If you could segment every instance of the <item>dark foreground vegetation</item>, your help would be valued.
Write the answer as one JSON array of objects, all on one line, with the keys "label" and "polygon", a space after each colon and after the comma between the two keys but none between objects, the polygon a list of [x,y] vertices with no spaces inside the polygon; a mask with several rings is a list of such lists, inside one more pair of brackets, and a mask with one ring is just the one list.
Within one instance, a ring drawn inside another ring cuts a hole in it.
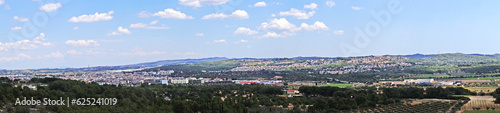
[{"label": "dark foreground vegetation", "polygon": [[[380,89],[385,93],[377,93],[376,87],[364,87],[355,89],[351,88],[303,86],[298,90],[305,95],[301,97],[287,97],[283,96],[284,92],[282,86],[259,85],[255,84],[249,85],[198,86],[146,85],[139,87],[126,87],[110,85],[100,85],[93,83],[86,83],[70,80],[65,80],[50,78],[40,79],[36,78],[25,84],[34,84],[38,86],[38,90],[32,90],[26,87],[13,87],[13,85],[19,81],[0,78],[1,85],[0,90],[0,109],[9,112],[29,112],[31,108],[35,108],[41,112],[164,112],[187,113],[197,112],[208,113],[216,113],[220,112],[229,113],[244,113],[248,112],[252,113],[265,112],[330,112],[349,111],[359,109],[366,109],[397,104],[408,98],[428,98],[461,99],[457,97],[451,95],[468,95],[473,94],[467,90],[460,87],[455,88],[451,87],[447,88],[443,88],[439,87],[426,89],[414,87],[386,88]],[[25,97],[39,99],[47,98],[56,99],[60,97],[67,98],[118,98],[118,103],[113,106],[19,106],[14,105],[17,98],[23,98]],[[455,105],[457,103],[446,103],[447,106]],[[439,103],[428,103],[427,105],[441,104]]]}]

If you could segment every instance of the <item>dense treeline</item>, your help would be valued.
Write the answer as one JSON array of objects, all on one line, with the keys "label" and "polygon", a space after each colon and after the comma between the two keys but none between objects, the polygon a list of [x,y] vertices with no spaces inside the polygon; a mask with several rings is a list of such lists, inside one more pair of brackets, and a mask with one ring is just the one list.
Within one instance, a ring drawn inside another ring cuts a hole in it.
[{"label": "dense treeline", "polygon": [[[34,79],[28,84],[37,85],[38,90],[32,90],[26,87],[14,87],[16,80],[10,80],[6,78],[0,78],[0,109],[5,109],[9,112],[24,112],[29,111],[29,108],[37,108],[42,110],[39,112],[161,112],[190,113],[194,112],[211,113],[223,112],[228,113],[283,112],[335,112],[343,110],[349,110],[388,104],[397,103],[403,98],[448,98],[452,95],[466,95],[471,93],[461,87],[453,88],[430,87],[425,90],[416,87],[400,88],[383,88],[383,93],[378,94],[375,87],[366,87],[355,89],[350,88],[326,87],[303,86],[298,89],[304,94],[304,97],[297,97],[289,98],[282,96],[278,96],[285,94],[284,87],[278,86],[252,84],[248,85],[196,86],[156,85],[143,85],[139,87],[126,87],[110,85],[99,85],[95,83],[84,83],[79,81],[55,79],[54,78]],[[67,98],[118,98],[118,103],[113,106],[21,106],[13,105],[16,99],[25,97],[32,98],[39,100],[44,98],[57,99],[60,97]],[[40,86],[44,84],[49,86]]]}]

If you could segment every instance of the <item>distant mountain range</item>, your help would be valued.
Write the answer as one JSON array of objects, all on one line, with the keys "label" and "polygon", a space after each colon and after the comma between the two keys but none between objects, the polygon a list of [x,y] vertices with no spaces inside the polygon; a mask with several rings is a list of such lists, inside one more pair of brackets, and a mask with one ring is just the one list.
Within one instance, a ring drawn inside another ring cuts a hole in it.
[{"label": "distant mountain range", "polygon": [[135,69],[147,67],[153,67],[164,66],[173,65],[190,64],[197,63],[210,62],[223,60],[227,60],[230,58],[222,57],[209,57],[211,58],[191,59],[186,59],[166,60],[161,60],[159,61],[142,63],[125,65],[113,66],[97,66],[93,67],[73,68],[63,67],[55,68],[51,68],[35,69],[38,70],[61,70],[74,72],[83,71],[95,71],[112,70],[131,69]]},{"label": "distant mountain range", "polygon": [[[397,56],[401,56],[417,59],[422,59],[431,58],[437,55],[441,55],[439,54],[427,54],[429,55],[420,54],[416,53],[418,54],[408,55],[395,55]],[[500,57],[500,54],[496,53],[498,54],[466,54],[458,53],[454,53],[452,54],[467,55],[481,56],[494,57]]]},{"label": "distant mountain range", "polygon": [[153,62],[141,63],[137,64],[123,65],[124,66],[142,66],[151,67],[160,66],[173,65],[188,64],[197,63],[210,62],[223,60],[227,60],[230,58],[222,57],[210,57],[210,58],[192,59],[186,59],[168,60],[162,60]]},{"label": "distant mountain range", "polygon": [[[215,57],[209,57],[211,58],[191,59],[187,59],[165,60],[161,60],[159,61],[142,63],[125,65],[113,66],[97,66],[93,67],[75,68],[62,67],[56,68],[50,68],[38,69],[41,70],[55,70],[76,71],[96,71],[109,70],[130,69],[135,69],[147,67],[156,67],[163,66],[176,65],[189,64],[200,63],[217,61],[233,59],[281,59],[279,58],[237,58]],[[420,54],[416,53],[418,54],[408,55],[388,55],[391,56],[400,56],[412,58],[417,59],[426,59],[435,57],[437,55],[445,55],[443,54]],[[453,53],[449,53],[447,54],[464,55],[470,55],[479,56],[492,57],[496,58],[500,57],[500,54],[471,54]],[[344,58],[342,57],[303,57],[299,56],[299,57],[288,58],[291,59],[317,59],[338,58]]]}]

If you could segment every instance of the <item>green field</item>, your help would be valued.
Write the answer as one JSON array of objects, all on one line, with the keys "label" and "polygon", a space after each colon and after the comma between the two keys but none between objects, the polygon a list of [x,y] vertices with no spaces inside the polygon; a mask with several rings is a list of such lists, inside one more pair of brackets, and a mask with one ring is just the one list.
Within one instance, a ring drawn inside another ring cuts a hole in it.
[{"label": "green field", "polygon": [[331,86],[340,87],[344,87],[351,86],[351,84],[326,84],[322,85],[317,85],[318,87]]},{"label": "green field", "polygon": [[475,95],[451,95],[454,97],[462,97],[473,96]]},{"label": "green field", "polygon": [[424,74],[420,75],[409,77],[409,79],[426,79],[430,78],[443,77],[451,77],[449,75],[443,74]]},{"label": "green field", "polygon": [[464,113],[499,113],[500,111],[500,110],[474,110],[470,111],[469,110],[461,112]]}]

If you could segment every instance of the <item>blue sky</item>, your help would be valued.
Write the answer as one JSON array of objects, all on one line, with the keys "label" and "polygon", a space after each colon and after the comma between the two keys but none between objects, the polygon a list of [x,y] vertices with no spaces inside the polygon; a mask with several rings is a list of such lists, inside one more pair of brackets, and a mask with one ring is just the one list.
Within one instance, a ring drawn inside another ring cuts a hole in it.
[{"label": "blue sky", "polygon": [[421,53],[425,54],[448,53],[477,53],[490,54],[499,53],[500,29],[500,1],[417,1],[379,0],[375,1],[365,0],[263,0],[154,0],[148,1],[126,0],[0,0],[0,69],[18,69],[64,67],[75,67],[119,65],[170,59],[217,57],[242,58],[247,57],[260,58],[310,56],[339,57],[353,56]]}]

